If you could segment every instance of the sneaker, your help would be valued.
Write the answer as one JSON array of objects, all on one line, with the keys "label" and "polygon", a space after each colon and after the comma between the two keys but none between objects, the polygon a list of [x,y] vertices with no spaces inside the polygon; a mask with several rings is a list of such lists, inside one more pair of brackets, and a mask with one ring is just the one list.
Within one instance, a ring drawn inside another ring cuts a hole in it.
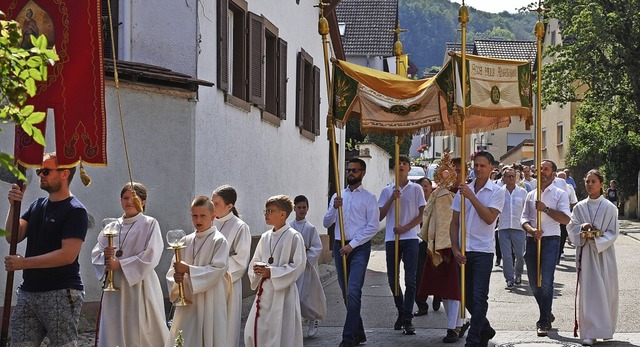
[{"label": "sneaker", "polygon": [[488,342],[496,335],[496,331],[491,327],[487,328],[489,329],[483,330],[481,332],[480,337],[480,341],[479,346],[483,346],[484,347],[488,346]]},{"label": "sneaker", "polygon": [[521,275],[517,275],[516,274],[514,283],[517,285],[521,285],[522,283],[522,279]]},{"label": "sneaker", "polygon": [[537,336],[540,337],[544,337],[548,336],[548,328],[545,326],[541,325],[537,327]]},{"label": "sneaker", "polygon": [[588,339],[583,339],[582,344],[584,346],[591,346],[596,342],[595,339],[591,339],[587,338]]},{"label": "sneaker", "polygon": [[406,320],[408,321],[404,321],[402,326],[403,334],[408,335],[415,335],[415,328],[410,320]]},{"label": "sneaker", "polygon": [[447,335],[442,339],[443,343],[453,343],[457,342],[459,338],[459,334],[453,329],[447,329]]},{"label": "sneaker", "polygon": [[460,330],[458,334],[459,339],[460,338],[464,337],[465,334],[468,329],[469,329],[470,325],[470,321],[468,319],[460,328]]},{"label": "sneaker", "polygon": [[308,334],[309,337],[313,337],[313,336],[317,335],[318,329],[319,320],[312,320],[309,325]]},{"label": "sneaker", "polygon": [[434,296],[433,299],[432,304],[434,312],[439,310],[441,305],[442,299],[439,297]]},{"label": "sneaker", "polygon": [[497,267],[500,266],[501,261],[500,260],[496,260],[495,262],[495,266]]},{"label": "sneaker", "polygon": [[356,346],[361,345],[359,344],[363,343],[367,341],[366,335],[363,333],[361,334],[356,334],[354,337],[354,341],[353,345]]},{"label": "sneaker", "polygon": [[506,288],[507,289],[513,289],[515,286],[514,282],[512,281],[507,281]]},{"label": "sneaker", "polygon": [[403,316],[402,312],[398,312],[398,316],[397,319],[394,324],[394,330],[400,330],[402,329],[403,317]]},{"label": "sneaker", "polygon": [[428,315],[428,307],[426,308],[420,308],[412,315],[417,316],[421,316]]},{"label": "sneaker", "polygon": [[565,257],[564,253],[561,253],[560,255],[560,259],[565,259]]}]

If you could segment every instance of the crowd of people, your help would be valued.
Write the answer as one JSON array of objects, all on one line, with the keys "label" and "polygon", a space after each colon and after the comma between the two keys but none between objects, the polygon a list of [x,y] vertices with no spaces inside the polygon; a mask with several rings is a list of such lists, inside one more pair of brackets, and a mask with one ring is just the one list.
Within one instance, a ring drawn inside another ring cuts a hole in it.
[{"label": "crowd of people", "polygon": [[[540,310],[534,326],[538,336],[546,336],[555,318],[553,312],[554,273],[567,238],[575,246],[578,290],[575,333],[589,346],[597,339],[611,339],[616,327],[618,302],[617,271],[614,244],[618,234],[617,190],[604,194],[604,176],[593,169],[583,179],[588,198],[577,202],[574,181],[568,172],[559,172],[555,162],[543,160],[535,176],[531,166],[497,164],[489,152],[477,152],[469,180],[461,176],[463,161],[445,154],[432,181],[425,177],[413,183],[408,177],[411,159],[401,155],[397,182],[384,188],[377,197],[361,185],[367,169],[365,161],[355,158],[346,163],[346,187],[332,196],[322,222],[325,229],[335,225],[334,262],[346,312],[340,347],[358,346],[367,340],[361,312],[363,286],[374,237],[381,221],[386,219],[385,242],[388,281],[398,316],[392,328],[410,336],[415,333],[412,317],[428,314],[427,296],[433,296],[433,310],[443,307],[448,321],[443,343],[453,343],[466,336],[466,347],[486,346],[496,333],[487,318],[490,277],[494,266],[502,264],[507,290],[521,285],[526,263],[529,287]],[[263,233],[252,255],[250,227],[241,220],[236,207],[237,191],[226,184],[215,189],[211,196],[197,196],[189,207],[194,231],[182,239],[181,257],[175,256],[164,279],[172,302],[189,299],[190,305],[174,305],[167,325],[161,281],[154,270],[165,248],[159,222],[144,213],[148,193],[144,185],[132,181],[121,188],[120,199],[123,214],[113,222],[117,231],[111,242],[105,228],[99,235],[91,256],[97,279],[111,283],[119,290],[103,294],[97,323],[96,346],[230,346],[238,346],[243,339],[245,346],[302,346],[304,337],[316,335],[328,308],[318,273],[318,258],[323,247],[316,227],[305,218],[310,206],[306,196],[275,195],[265,202],[264,218],[271,228]],[[77,259],[87,233],[88,219],[85,207],[68,189],[76,168],[59,167],[54,153],[47,153],[37,174],[48,197],[36,199],[19,218],[18,241],[27,240],[26,254],[5,256],[6,271],[24,270],[10,324],[11,346],[39,346],[46,335],[52,346],[75,346],[84,290]],[[242,278],[246,271],[256,295],[241,337]],[[14,202],[22,201],[24,191],[16,184],[9,190],[10,216],[14,213]],[[461,308],[461,283],[465,283],[466,307]],[[8,216],[5,228],[11,231],[14,221]],[[400,262],[405,272],[401,287]]]}]

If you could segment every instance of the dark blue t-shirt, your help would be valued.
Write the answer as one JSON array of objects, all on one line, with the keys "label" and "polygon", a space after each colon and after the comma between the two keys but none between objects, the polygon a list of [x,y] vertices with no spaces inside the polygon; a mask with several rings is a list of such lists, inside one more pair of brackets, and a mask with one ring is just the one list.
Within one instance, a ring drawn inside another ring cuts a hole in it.
[{"label": "dark blue t-shirt", "polygon": [[[33,202],[29,208],[20,218],[28,222],[26,236],[27,244],[25,257],[33,257],[51,252],[62,248],[62,239],[76,238],[84,241],[88,226],[88,218],[86,209],[76,197],[72,196],[64,200],[53,202],[46,198],[40,198]],[[30,292],[39,292],[71,288],[71,289],[83,290],[83,285],[80,274],[78,256],[73,263],[59,267],[23,270],[23,282],[19,289]]]}]

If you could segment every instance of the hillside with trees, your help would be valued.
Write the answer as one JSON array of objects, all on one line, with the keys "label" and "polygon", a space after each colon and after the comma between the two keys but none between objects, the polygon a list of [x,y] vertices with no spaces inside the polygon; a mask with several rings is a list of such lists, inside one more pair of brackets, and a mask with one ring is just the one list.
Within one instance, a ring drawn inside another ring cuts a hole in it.
[{"label": "hillside with trees", "polygon": [[[423,71],[434,66],[442,66],[445,50],[445,43],[450,42],[461,42],[459,31],[458,13],[460,5],[447,0],[399,0],[399,17],[401,27],[409,31],[401,34],[401,38],[404,48],[404,52],[410,54],[411,61],[418,66],[418,71]],[[467,26],[467,42],[471,43],[476,39],[534,40],[534,27],[537,20],[537,14],[526,11],[513,14],[506,11],[496,14],[479,11],[469,6],[469,14],[470,20]]]}]

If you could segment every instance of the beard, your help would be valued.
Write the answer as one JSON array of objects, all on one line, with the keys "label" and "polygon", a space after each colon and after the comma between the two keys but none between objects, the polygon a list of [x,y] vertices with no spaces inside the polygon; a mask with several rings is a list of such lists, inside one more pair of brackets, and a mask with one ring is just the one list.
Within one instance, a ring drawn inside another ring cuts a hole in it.
[{"label": "beard", "polygon": [[347,181],[348,185],[354,185],[360,183],[362,181],[362,177],[347,177]]},{"label": "beard", "polygon": [[45,191],[49,193],[54,193],[59,191],[61,187],[61,185],[60,183],[54,184],[46,182],[41,181],[40,184],[40,188]]}]

